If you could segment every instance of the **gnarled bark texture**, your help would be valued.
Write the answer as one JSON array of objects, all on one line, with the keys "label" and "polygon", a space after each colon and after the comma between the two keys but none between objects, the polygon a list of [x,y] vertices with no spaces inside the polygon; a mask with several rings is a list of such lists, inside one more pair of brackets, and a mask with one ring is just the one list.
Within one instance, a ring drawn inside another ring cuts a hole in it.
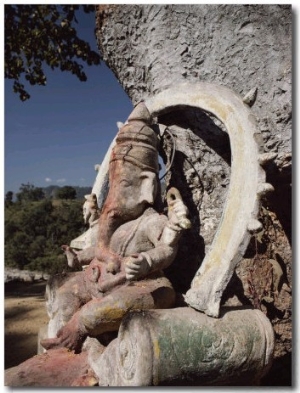
[{"label": "gnarled bark texture", "polygon": [[[103,59],[114,73],[134,104],[182,82],[204,81],[226,86],[242,96],[257,87],[257,97],[252,110],[257,119],[264,152],[273,158],[264,165],[268,181],[276,190],[264,198],[260,214],[264,230],[253,237],[244,258],[240,263],[222,299],[229,304],[251,304],[265,312],[273,324],[276,335],[275,363],[265,384],[281,385],[290,383],[291,323],[291,125],[292,10],[290,5],[155,5],[97,5],[97,40]],[[176,260],[167,272],[177,291],[185,294],[194,275],[210,246],[217,230],[229,184],[231,155],[228,136],[222,124],[211,116],[194,108],[181,108],[176,111],[162,115],[157,119],[159,123],[168,126],[173,136],[165,133],[161,142],[161,154],[167,166],[172,163],[171,169],[165,177],[167,185],[177,187],[190,210],[193,227],[182,239],[180,251]],[[175,141],[175,160],[171,157]]]}]

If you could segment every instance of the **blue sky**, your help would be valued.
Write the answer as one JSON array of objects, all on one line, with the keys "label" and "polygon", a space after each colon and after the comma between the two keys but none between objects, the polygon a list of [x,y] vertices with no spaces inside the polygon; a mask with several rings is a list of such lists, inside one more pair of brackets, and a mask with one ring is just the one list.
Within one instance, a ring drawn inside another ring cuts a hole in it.
[{"label": "blue sky", "polygon": [[[30,183],[40,187],[55,185],[92,186],[96,175],[94,165],[101,162],[117,130],[116,122],[126,120],[132,109],[132,103],[111,71],[101,62],[100,66],[84,67],[88,78],[87,82],[80,82],[74,75],[56,70],[47,72],[47,87],[29,86],[28,90],[31,95],[29,100],[21,102],[17,94],[12,91],[12,81],[5,80],[4,133],[4,144],[5,162],[4,185],[5,192],[10,191],[17,192],[22,183]],[[94,34],[94,15],[82,13],[76,26],[79,36],[89,41],[95,51],[97,49]]]},{"label": "blue sky", "polygon": [[[21,102],[16,94],[11,91],[12,82],[5,79],[4,104],[4,152],[5,156],[4,177],[3,183],[5,192],[10,191],[17,192],[21,184],[30,182],[36,186],[43,187],[51,184],[60,185],[71,185],[92,186],[96,173],[94,169],[94,165],[101,162],[110,143],[117,131],[116,121],[125,121],[132,109],[131,102],[111,71],[103,63],[96,67],[85,67],[88,78],[88,82],[80,82],[75,76],[55,70],[47,73],[48,81],[46,87],[32,86],[29,90],[31,97],[27,102]],[[88,40],[96,51],[96,40],[93,33],[95,23],[93,15],[82,14],[79,18],[79,23],[76,27],[80,37]],[[292,3],[296,22],[294,26],[298,25],[299,17],[298,5]],[[298,63],[299,51],[295,50],[294,55],[295,59],[294,66]],[[299,30],[295,26],[294,33],[298,36]],[[294,48],[300,41],[295,39]]]}]

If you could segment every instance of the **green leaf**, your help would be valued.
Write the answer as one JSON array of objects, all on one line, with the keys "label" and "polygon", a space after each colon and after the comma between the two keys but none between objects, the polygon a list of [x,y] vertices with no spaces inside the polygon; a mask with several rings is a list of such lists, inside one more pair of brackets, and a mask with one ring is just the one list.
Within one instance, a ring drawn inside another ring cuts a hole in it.
[{"label": "green leaf", "polygon": [[[76,11],[82,9],[86,12],[95,12],[95,5],[60,5],[54,4],[50,5],[46,4],[42,5],[18,5],[5,4],[5,78],[14,79],[13,91],[17,93],[22,101],[27,100],[30,96],[23,85],[19,81],[24,79],[25,83],[44,85],[46,84],[46,77],[44,78],[43,66],[47,63],[52,69],[57,68],[75,74],[80,81],[87,81],[86,73],[82,69],[83,67],[76,61],[79,60],[89,66],[100,64],[100,55],[91,49],[89,43],[79,38],[73,24],[78,22],[76,16]],[[39,65],[41,71],[30,68],[32,64]],[[28,70],[24,69],[24,60]]]}]

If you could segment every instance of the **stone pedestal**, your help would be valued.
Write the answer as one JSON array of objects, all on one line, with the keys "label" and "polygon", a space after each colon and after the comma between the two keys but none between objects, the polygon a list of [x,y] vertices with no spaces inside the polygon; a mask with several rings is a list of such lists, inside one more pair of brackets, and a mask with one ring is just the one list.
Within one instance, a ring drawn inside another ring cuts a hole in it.
[{"label": "stone pedestal", "polygon": [[99,386],[151,386],[155,385],[176,386],[218,386],[233,385],[245,386],[258,385],[260,380],[268,370],[271,365],[274,346],[274,338],[273,329],[268,319],[258,310],[222,310],[221,319],[215,319],[189,308],[176,308],[178,309],[144,311],[131,313],[124,319],[120,328],[118,338],[111,342],[101,356],[97,356],[96,352],[91,350],[89,356],[89,363],[99,379]]},{"label": "stone pedestal", "polygon": [[272,325],[261,311],[249,309],[223,309],[218,320],[190,308],[185,307],[175,309],[139,311],[130,312],[124,319],[119,330],[118,337],[109,343],[105,350],[96,339],[90,339],[83,352],[77,355],[66,349],[51,350],[36,356],[5,372],[5,385],[17,387],[36,386],[34,387],[101,386],[249,386],[257,385],[270,368],[274,349],[274,335]]}]

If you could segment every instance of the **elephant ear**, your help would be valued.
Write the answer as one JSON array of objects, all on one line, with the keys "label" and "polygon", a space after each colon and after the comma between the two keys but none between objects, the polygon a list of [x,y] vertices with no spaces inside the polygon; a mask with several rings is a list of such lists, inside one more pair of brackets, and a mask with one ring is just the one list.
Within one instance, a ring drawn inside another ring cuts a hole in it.
[{"label": "elephant ear", "polygon": [[262,154],[262,138],[257,128],[255,117],[247,104],[242,98],[226,87],[208,83],[200,83],[194,84],[184,83],[172,88],[168,89],[146,100],[145,104],[153,117],[186,106],[194,107],[209,113],[216,117],[224,124],[229,136],[232,160],[230,184],[221,220],[213,240],[211,248],[204,259],[192,282],[191,287],[185,295],[185,301],[192,307],[214,317],[219,316],[221,298],[238,262],[242,259],[252,235],[262,230],[262,224],[257,220],[261,197],[274,188],[266,182],[266,176],[262,166],[268,158],[266,154]]}]

